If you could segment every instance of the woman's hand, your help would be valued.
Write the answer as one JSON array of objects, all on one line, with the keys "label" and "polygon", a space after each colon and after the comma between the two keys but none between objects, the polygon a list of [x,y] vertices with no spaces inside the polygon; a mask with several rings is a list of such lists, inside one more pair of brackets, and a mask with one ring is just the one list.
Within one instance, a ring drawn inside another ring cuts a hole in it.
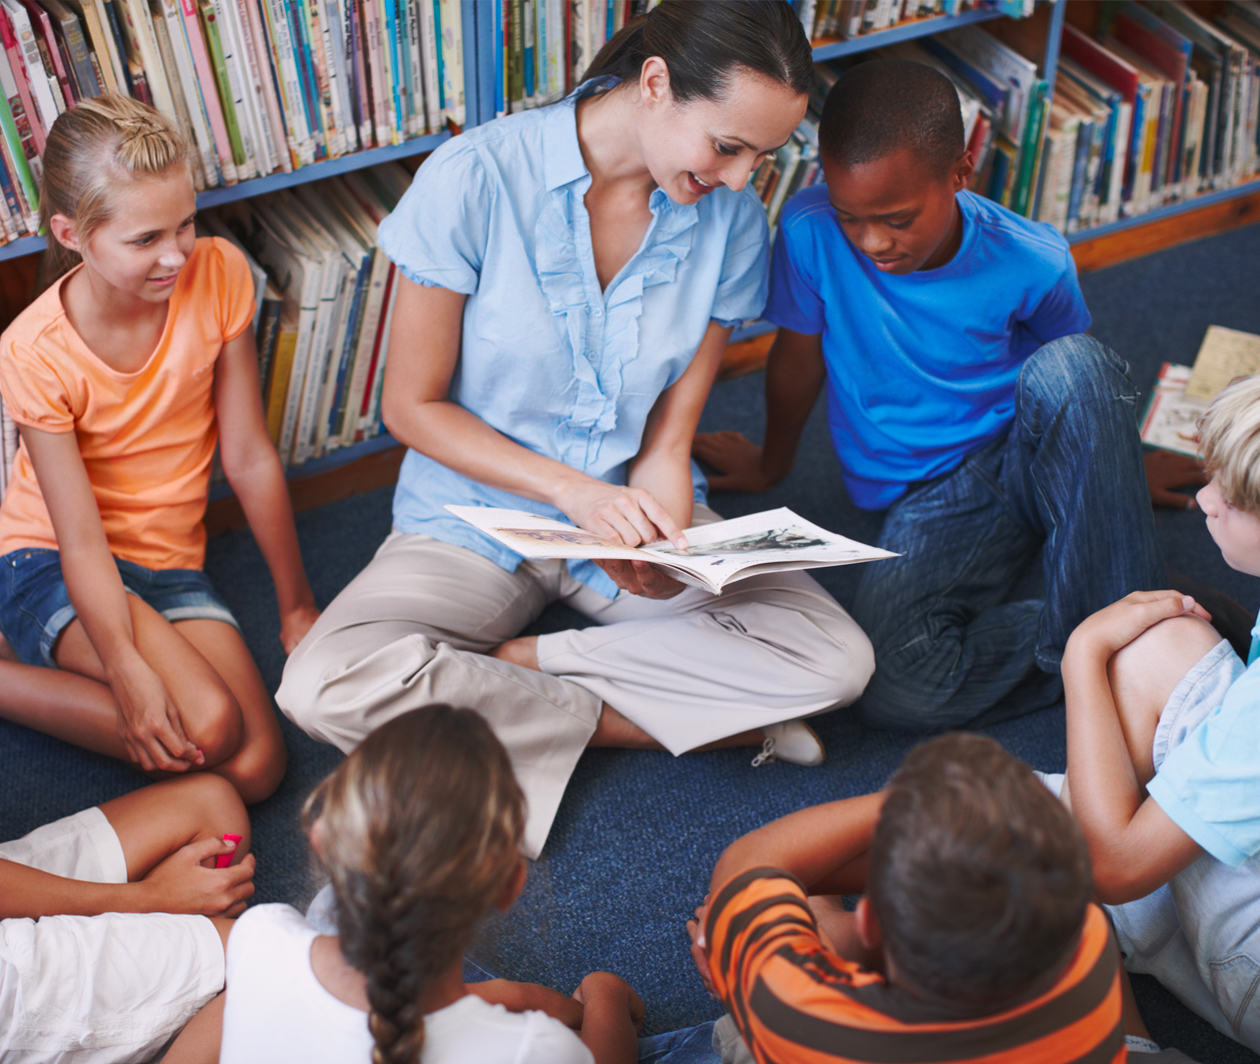
[{"label": "woman's hand", "polygon": [[204,764],[204,755],[187,736],[178,710],[157,673],[138,657],[127,667],[110,678],[110,687],[119,708],[118,731],[130,758],[144,771],[182,772]]},{"label": "woman's hand", "polygon": [[[679,547],[686,547],[686,539],[677,523],[651,492],[641,488],[614,485],[583,476],[575,485],[565,490],[557,500],[557,505],[577,525],[610,541],[632,547],[664,539]],[[685,586],[661,569],[646,562],[617,559],[596,559],[597,563],[624,592],[654,599],[667,599],[679,594]]]},{"label": "woman's hand", "polygon": [[648,562],[613,559],[594,559],[597,563],[622,591],[651,599],[669,599],[683,591],[686,585],[671,576],[663,569]]},{"label": "woman's hand", "polygon": [[320,612],[312,603],[296,607],[281,615],[280,624],[280,639],[286,655],[291,654],[320,616]]},{"label": "woman's hand", "polygon": [[229,851],[231,845],[218,838],[208,838],[195,841],[180,848],[157,865],[141,880],[146,896],[145,911],[235,917],[244,910],[246,901],[254,894],[253,876],[255,868],[255,857],[249,853],[236,864],[223,868],[206,867],[203,863]]},{"label": "woman's hand", "polygon": [[648,490],[606,483],[581,474],[558,492],[554,502],[576,525],[605,539],[631,547],[664,539],[681,548],[686,546],[686,540],[681,529],[665,507]]}]

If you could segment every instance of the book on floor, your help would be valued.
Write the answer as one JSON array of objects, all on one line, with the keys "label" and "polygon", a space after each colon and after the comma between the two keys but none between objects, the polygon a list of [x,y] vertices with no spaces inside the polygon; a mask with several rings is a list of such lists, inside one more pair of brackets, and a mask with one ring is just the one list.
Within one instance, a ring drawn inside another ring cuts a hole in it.
[{"label": "book on floor", "polygon": [[1140,439],[1147,445],[1198,457],[1198,422],[1214,397],[1235,378],[1260,373],[1260,335],[1213,325],[1208,328],[1192,366],[1170,363],[1162,365],[1140,426]]},{"label": "book on floor", "polygon": [[809,522],[785,507],[686,529],[687,546],[681,549],[664,540],[630,548],[570,524],[523,511],[488,507],[447,505],[446,509],[512,550],[532,559],[614,559],[649,562],[669,571],[676,579],[718,594],[728,584],[764,573],[858,563],[896,556],[890,552],[839,535]]}]

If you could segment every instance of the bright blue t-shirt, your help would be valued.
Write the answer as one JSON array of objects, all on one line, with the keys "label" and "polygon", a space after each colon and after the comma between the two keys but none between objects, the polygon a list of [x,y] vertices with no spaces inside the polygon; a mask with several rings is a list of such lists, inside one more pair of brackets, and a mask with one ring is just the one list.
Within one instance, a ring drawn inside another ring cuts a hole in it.
[{"label": "bright blue t-shirt", "polygon": [[1252,631],[1252,642],[1247,669],[1229,688],[1221,704],[1190,731],[1179,745],[1170,750],[1148,787],[1148,793],[1186,834],[1220,861],[1235,867],[1260,853],[1260,619]]},{"label": "bright blue t-shirt", "polygon": [[882,273],[847,241],[822,184],[798,192],[784,209],[772,259],[770,291],[765,317],[777,325],[806,335],[822,335],[829,425],[847,489],[857,506],[877,510],[891,505],[912,483],[949,472],[970,452],[1007,431],[1013,415],[1015,382],[1023,362],[1045,342],[1089,329],[1090,320],[1066,241],[1051,225],[1029,221],[982,197],[962,191],[955,198],[962,215],[961,245],[949,263],[903,276]]},{"label": "bright blue t-shirt", "polygon": [[[649,198],[652,218],[639,250],[602,291],[593,259],[589,217],[583,200],[591,181],[577,138],[575,96],[559,103],[480,125],[443,144],[425,161],[397,208],[379,227],[379,244],[409,280],[466,294],[460,355],[450,387],[450,398],[520,445],[610,483],[625,484],[628,465],[639,452],[647,419],[656,400],[686,371],[712,319],[728,326],[759,315],[765,302],[768,240],[764,209],[752,192],[718,188],[693,205],[676,204],[658,187]],[[522,558],[443,509],[447,503],[509,507],[563,519],[556,508],[469,479],[422,454],[407,450],[394,497],[393,527],[467,547],[514,571]],[[617,587],[593,562],[570,563],[574,576],[612,598]],[[703,479],[693,465],[698,500],[703,498]]]}]

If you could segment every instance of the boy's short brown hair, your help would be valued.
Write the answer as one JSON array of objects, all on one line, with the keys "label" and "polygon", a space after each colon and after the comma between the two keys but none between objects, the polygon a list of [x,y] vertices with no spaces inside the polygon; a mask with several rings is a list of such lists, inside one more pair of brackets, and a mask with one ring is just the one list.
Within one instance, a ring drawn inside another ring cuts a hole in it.
[{"label": "boy's short brown hair", "polygon": [[1017,1001],[1057,967],[1076,941],[1092,891],[1088,849],[1071,814],[1028,768],[991,739],[978,734],[952,733],[915,746],[891,780],[871,845],[868,896],[882,927],[885,953],[895,970],[895,979],[920,995],[962,1012],[992,1010]]},{"label": "boy's short brown hair", "polygon": [[1224,499],[1238,509],[1260,516],[1260,374],[1235,379],[1217,395],[1199,422],[1200,449],[1208,474],[1216,476]]}]

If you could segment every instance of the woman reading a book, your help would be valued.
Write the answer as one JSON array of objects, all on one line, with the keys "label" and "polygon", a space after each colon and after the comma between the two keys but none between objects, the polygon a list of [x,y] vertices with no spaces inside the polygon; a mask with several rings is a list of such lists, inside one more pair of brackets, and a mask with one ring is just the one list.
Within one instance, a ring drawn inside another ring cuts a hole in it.
[{"label": "woman reading a book", "polygon": [[[767,236],[764,210],[745,184],[760,162],[784,143],[803,116],[812,75],[811,53],[797,17],[787,3],[667,1],[608,41],[574,94],[556,104],[482,125],[444,144],[422,165],[410,190],[380,230],[380,244],[402,273],[390,336],[382,413],[391,432],[408,446],[394,498],[394,529],[365,570],[342,591],[289,660],[276,700],[311,735],[350,751],[376,725],[426,701],[448,701],[481,711],[506,746],[528,799],[527,852],[539,852],[572,770],[586,745],[666,748],[675,754],[706,745],[754,744],[780,759],[816,765],[824,751],[801,718],[856,699],[874,668],[869,642],[840,606],[803,572],[751,578],[719,596],[682,586],[654,567],[628,562],[528,562],[446,511],[447,504],[504,506],[557,518],[632,546],[664,538],[685,547],[685,527],[715,519],[688,454],[696,425],[733,324],[758,315],[765,299]],[[518,634],[555,600],[588,616],[592,627],[521,639]]]}]

